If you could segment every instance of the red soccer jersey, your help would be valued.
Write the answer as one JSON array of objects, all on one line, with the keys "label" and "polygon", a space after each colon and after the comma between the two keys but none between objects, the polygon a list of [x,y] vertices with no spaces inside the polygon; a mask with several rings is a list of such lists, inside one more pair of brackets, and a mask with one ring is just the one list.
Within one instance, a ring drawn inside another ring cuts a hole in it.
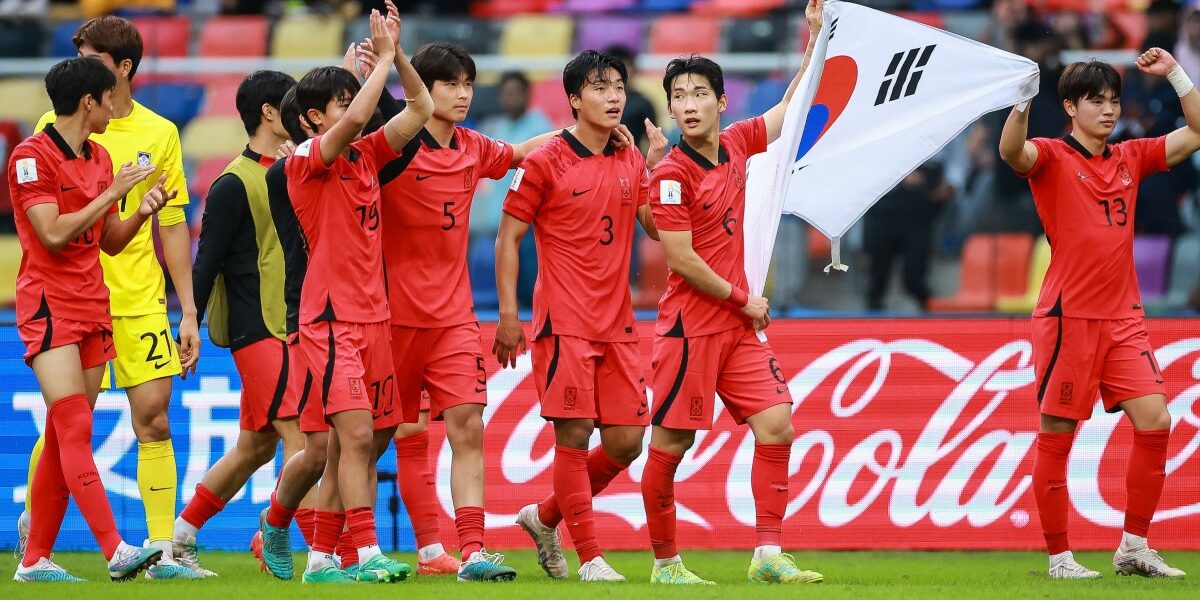
[{"label": "red soccer jersey", "polygon": [[289,194],[308,247],[308,264],[301,294],[299,323],[306,324],[318,321],[338,321],[362,323],[385,321],[389,317],[382,257],[381,228],[382,221],[379,210],[378,166],[396,157],[381,129],[354,142],[351,146],[350,157],[338,156],[330,166],[323,165],[319,149],[321,135],[300,144],[285,165]]},{"label": "red soccer jersey", "polygon": [[[29,208],[41,204],[57,203],[60,215],[81,211],[112,184],[113,174],[111,159],[103,147],[93,141],[85,141],[81,156],[77,156],[51,124],[13,148],[8,170],[8,180],[18,237],[23,251],[17,279],[16,313],[18,326],[35,319],[54,317],[86,322],[109,322],[109,291],[104,283],[99,258],[99,241],[104,227],[102,218],[57,252],[50,252],[37,236],[26,213]],[[117,207],[114,202],[108,213],[117,213]]]},{"label": "red soccer jersey", "polygon": [[[712,163],[681,140],[653,170],[650,188],[651,204],[657,229],[669,231],[692,231],[692,247],[715,273],[744,291],[747,287],[744,263],[743,221],[745,205],[746,164],[749,157],[766,150],[767,138],[765,123],[761,116],[734,123],[719,134],[718,165]],[[742,326],[750,321],[749,317],[726,302],[695,289],[676,273],[669,273],[667,290],[660,302],[656,331],[659,335],[692,336],[709,335]]]},{"label": "red soccer jersey", "polygon": [[1039,149],[1037,161],[1027,175],[1036,207],[1051,246],[1052,257],[1034,314],[1093,319],[1123,319],[1143,314],[1133,256],[1134,223],[1138,188],[1143,177],[1167,170],[1165,136],[1151,139],[1137,139],[1107,146],[1102,156],[1094,156],[1069,135],[1059,139],[1036,138],[1030,141]]},{"label": "red soccer jersey", "polygon": [[538,258],[538,274],[534,292],[534,339],[547,335],[567,335],[600,342],[636,341],[629,278],[632,244],[638,207],[647,203],[647,175],[644,159],[636,149],[615,150],[610,144],[600,156],[593,154],[567,130],[530,154],[515,175],[503,208],[506,213],[533,226]]},{"label": "red soccer jersey", "polygon": [[383,165],[379,173],[383,203],[383,219],[389,229],[384,244],[385,261],[388,266],[388,288],[392,324],[407,327],[448,327],[476,320],[467,265],[470,205],[480,178],[499,179],[506,174],[512,163],[513,147],[469,129],[457,127],[448,149],[441,147],[428,131],[424,130],[405,148],[400,157]]}]

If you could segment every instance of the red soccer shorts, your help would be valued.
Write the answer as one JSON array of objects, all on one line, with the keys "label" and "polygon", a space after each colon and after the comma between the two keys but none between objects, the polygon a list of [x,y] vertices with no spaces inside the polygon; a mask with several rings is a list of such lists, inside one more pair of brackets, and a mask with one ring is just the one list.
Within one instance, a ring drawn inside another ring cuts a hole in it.
[{"label": "red soccer shorts", "polygon": [[[454,326],[438,328],[419,328],[392,326],[391,331],[391,348],[396,379],[396,392],[403,415],[403,422],[417,423],[421,410],[430,410],[430,419],[439,420],[443,411],[451,407],[469,404],[485,405],[487,400],[486,373],[484,366],[480,331],[477,321]],[[427,400],[423,390],[428,393]]]},{"label": "red soccer shorts", "polygon": [[535,382],[541,403],[541,417],[548,419],[593,419],[604,425],[646,426],[649,421],[647,398],[637,342],[596,342],[570,336],[550,335],[535,340],[532,345],[532,359]]},{"label": "red soccer shorts", "polygon": [[376,429],[385,429],[399,425],[401,415],[394,405],[394,380],[390,347],[390,333],[388,322],[360,323],[322,321],[300,325],[298,345],[313,379],[313,395],[301,415],[301,430],[307,432],[324,431],[330,422],[330,416],[348,410],[368,410],[372,412]]},{"label": "red soccer shorts", "polygon": [[1103,400],[1105,410],[1110,413],[1120,411],[1120,402],[1148,395],[1164,393],[1162,377],[1142,317],[1111,320],[1101,320],[1049,316],[1032,318],[1033,350],[1036,367],[1036,393],[1041,413],[1074,420],[1088,420],[1092,414],[1097,392]]},{"label": "red soccer shorts", "polygon": [[81,359],[81,367],[85,370],[102,365],[116,357],[110,323],[85,322],[49,317],[29,321],[18,327],[19,336],[26,346],[24,357],[26,364],[30,365],[34,356],[54,348],[70,345],[78,345]]},{"label": "red soccer shorts", "polygon": [[705,336],[687,337],[656,336],[653,351],[655,405],[652,421],[654,425],[683,430],[703,430],[711,428],[713,422],[714,396],[719,394],[725,406],[737,423],[744,423],[747,418],[778,404],[790,404],[792,400],[788,386],[769,345],[759,340],[751,327],[745,326]]},{"label": "red soccer shorts", "polygon": [[243,431],[263,432],[272,430],[272,421],[297,417],[302,394],[306,388],[307,365],[301,360],[295,346],[289,347],[284,341],[272,337],[255,342],[231,353],[242,381],[239,427]]}]

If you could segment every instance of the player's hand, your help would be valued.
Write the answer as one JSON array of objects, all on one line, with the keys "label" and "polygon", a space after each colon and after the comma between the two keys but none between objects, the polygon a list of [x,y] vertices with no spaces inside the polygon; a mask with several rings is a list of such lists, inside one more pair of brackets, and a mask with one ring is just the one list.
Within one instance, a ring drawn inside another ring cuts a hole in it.
[{"label": "player's hand", "polygon": [[388,31],[385,23],[386,19],[376,10],[372,10],[370,21],[370,36],[372,51],[376,53],[379,61],[383,63],[391,63],[396,53],[396,46]]},{"label": "player's hand", "polygon": [[144,217],[149,217],[159,212],[170,201],[177,197],[177,191],[174,190],[167,192],[164,187],[166,176],[164,173],[159,178],[154,187],[143,196],[142,201],[138,209],[138,214]]},{"label": "player's hand", "polygon": [[492,351],[497,358],[502,368],[510,366],[515,368],[517,360],[526,351],[527,345],[523,327],[518,319],[514,317],[506,318],[502,316],[498,324]]},{"label": "player's hand", "polygon": [[296,146],[294,142],[290,140],[286,140],[277,146],[276,153],[276,159],[283,159],[291,156],[295,152]]},{"label": "player's hand", "polygon": [[669,142],[663,132],[662,128],[655,126],[648,117],[644,122],[649,145],[645,160],[647,166],[652,169],[665,155]]},{"label": "player's hand", "polygon": [[634,137],[629,129],[623,123],[610,133],[610,141],[616,149],[624,149],[634,145]]},{"label": "player's hand", "polygon": [[200,341],[197,317],[193,315],[184,315],[179,325],[178,347],[182,370],[180,376],[185,381],[189,375],[195,374],[200,352]]},{"label": "player's hand", "polygon": [[140,166],[136,166],[132,163],[126,161],[121,167],[115,176],[109,190],[114,202],[118,201],[123,198],[138,184],[146,180],[156,169],[153,165]]},{"label": "player's hand", "polygon": [[805,12],[805,16],[811,31],[814,34],[820,30],[823,24],[823,18],[824,0],[808,0],[807,6]]},{"label": "player's hand", "polygon": [[769,322],[769,306],[766,298],[759,296],[750,295],[746,306],[742,307],[741,311],[755,321],[766,320]]},{"label": "player's hand", "polygon": [[392,0],[385,0],[386,11],[385,26],[398,52],[402,52],[400,41],[402,29],[402,21],[400,17],[400,12]]},{"label": "player's hand", "polygon": [[1168,52],[1162,48],[1153,47],[1140,55],[1136,62],[1138,69],[1143,72],[1152,75],[1164,77],[1170,73],[1178,64],[1175,58]]}]

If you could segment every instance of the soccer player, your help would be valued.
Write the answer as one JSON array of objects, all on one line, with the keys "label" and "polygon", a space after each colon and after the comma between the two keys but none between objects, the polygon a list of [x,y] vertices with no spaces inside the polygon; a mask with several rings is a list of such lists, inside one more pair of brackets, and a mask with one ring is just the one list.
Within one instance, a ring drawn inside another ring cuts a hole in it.
[{"label": "soccer player", "polygon": [[[278,111],[283,94],[296,83],[290,75],[275,71],[258,71],[244,78],[236,94],[237,110],[250,137],[246,148],[214,182],[207,197],[193,272],[195,298],[201,321],[208,306],[210,338],[217,345],[230,348],[242,382],[240,433],[236,446],[213,465],[196,487],[195,495],[175,521],[174,556],[182,564],[209,577],[216,574],[199,565],[195,536],[207,521],[217,514],[257,469],[274,457],[278,443],[283,440],[285,461],[305,446],[298,424],[298,410],[308,370],[302,361],[292,358],[286,340],[284,256],[268,203],[265,177],[280,144],[288,139]],[[311,492],[301,504],[301,511],[310,511],[315,498]],[[308,520],[306,513],[297,520]]]},{"label": "soccer player", "polygon": [[[412,569],[381,554],[377,541],[370,483],[374,476],[376,430],[383,431],[390,440],[401,414],[394,409],[393,382],[379,211],[378,166],[396,157],[432,113],[432,102],[420,79],[388,32],[378,10],[370,16],[371,38],[379,61],[361,88],[353,74],[339,67],[314,68],[296,86],[296,100],[300,113],[317,135],[298,146],[286,164],[288,191],[309,249],[307,273],[304,279],[299,318],[299,352],[319,379],[315,387],[332,434],[318,503],[329,508],[328,498],[336,498],[344,508],[345,525],[353,535],[361,565],[357,573],[357,581],[388,582],[405,580]],[[406,109],[374,133],[360,138],[384,87],[393,58],[409,100]],[[304,580],[314,582],[349,580],[334,564],[332,556],[314,546]],[[263,527],[264,554],[269,562],[291,560],[290,555],[275,556],[275,527]],[[324,525],[318,512],[316,543],[319,547]]]},{"label": "soccer player", "polygon": [[[81,55],[98,58],[115,74],[118,83],[112,94],[114,117],[105,132],[94,139],[112,155],[114,164],[154,165],[167,177],[165,188],[178,193],[158,215],[158,229],[167,266],[182,309],[177,348],[168,322],[164,275],[155,252],[150,223],[146,222],[126,249],[116,256],[100,256],[106,284],[111,291],[113,338],[117,354],[112,366],[117,386],[126,390],[132,412],[134,432],[138,440],[137,482],[145,511],[150,544],[164,551],[162,560],[148,571],[147,577],[195,579],[202,575],[178,564],[172,557],[173,524],[176,517],[177,471],[168,419],[173,376],[194,372],[200,348],[191,277],[191,237],[182,206],[189,203],[177,127],[132,99],[130,87],[142,57],[142,41],[138,30],[126,19],[106,15],[84,22],[71,39]],[[154,186],[153,179],[139,183],[118,206],[122,217],[127,218],[139,209],[136,201]],[[56,119],[52,111],[41,118],[38,129]]]},{"label": "soccer player", "polygon": [[1165,464],[1171,426],[1161,375],[1146,328],[1133,259],[1134,223],[1138,189],[1142,179],[1188,159],[1200,148],[1200,94],[1169,52],[1153,47],[1138,58],[1136,67],[1144,73],[1167,78],[1180,98],[1187,125],[1161,137],[1107,144],[1120,114],[1121,78],[1113,66],[1097,61],[1069,64],[1059,79],[1057,92],[1072,125],[1071,133],[1059,139],[1038,138],[1027,140],[1028,102],[1015,107],[1001,132],[1001,158],[1029,182],[1037,210],[1051,244],[1052,257],[1031,322],[1040,422],[1033,485],[1049,556],[1049,578],[1098,578],[1101,574],[1075,562],[1068,541],[1067,460],[1079,420],[1090,419],[1098,392],[1107,412],[1125,411],[1135,430],[1126,476],[1127,502],[1123,536],[1112,561],[1116,574],[1182,578],[1186,573],[1170,566],[1147,544],[1147,537],[1165,479]]},{"label": "soccer player", "polygon": [[81,582],[51,560],[51,552],[71,496],[75,501],[107,559],[109,575],[114,581],[133,577],[162,557],[162,549],[133,547],[121,539],[92,455],[92,408],[99,392],[104,363],[114,356],[107,287],[103,281],[99,259],[100,250],[110,255],[122,252],[139,230],[174,194],[164,191],[165,175],[155,179],[134,210],[122,219],[116,205],[156,170],[153,166],[124,163],[114,177],[109,152],[88,137],[106,131],[113,111],[112,94],[117,80],[104,64],[93,58],[68,59],[50,69],[44,81],[57,120],[14,148],[8,167],[8,183],[15,210],[14,217],[23,253],[17,281],[16,311],[19,334],[26,347],[25,360],[35,373],[48,408],[42,452],[29,489],[38,496],[32,504],[28,544],[14,576],[16,582]]},{"label": "soccer player", "polygon": [[[532,225],[540,264],[534,299],[533,369],[544,418],[553,421],[556,439],[552,497],[521,510],[517,521],[535,540],[541,565],[550,577],[565,578],[569,574],[555,527],[564,519],[582,564],[577,572],[582,581],[625,581],[604,559],[595,535],[591,499],[639,455],[649,415],[628,282],[635,222],[640,222],[650,236],[656,235],[647,203],[647,174],[644,159],[634,146],[618,150],[610,138],[620,124],[628,75],[622,61],[589,49],[571,60],[563,71],[564,88],[577,123],[529,154],[511,183],[496,243],[500,319],[493,350],[502,366],[514,365],[526,347],[525,333],[517,315],[518,247]],[[602,446],[588,454],[588,442],[598,422]]]},{"label": "soccer player", "polygon": [[790,393],[769,345],[754,333],[771,323],[766,298],[747,295],[742,222],[745,209],[746,162],[780,135],[786,110],[809,60],[821,27],[823,1],[810,0],[805,11],[811,35],[803,63],[782,100],[761,116],[734,123],[722,131],[720,113],[726,109],[722,70],[713,60],[695,56],[670,61],[663,82],[671,115],[681,129],[681,140],[653,169],[650,185],[651,206],[670,269],[667,290],[660,302],[653,353],[655,401],[649,457],[642,479],[642,492],[655,559],[651,582],[669,584],[712,584],[686,569],[677,553],[675,535],[674,474],[685,452],[693,445],[696,431],[709,428],[713,422],[714,394],[718,394],[736,422],[748,424],[756,440],[750,485],[755,499],[757,544],[748,571],[753,582],[800,583],[823,581],[822,574],[798,569],[790,556],[781,553],[782,522],[788,498],[788,466],[793,435]]}]

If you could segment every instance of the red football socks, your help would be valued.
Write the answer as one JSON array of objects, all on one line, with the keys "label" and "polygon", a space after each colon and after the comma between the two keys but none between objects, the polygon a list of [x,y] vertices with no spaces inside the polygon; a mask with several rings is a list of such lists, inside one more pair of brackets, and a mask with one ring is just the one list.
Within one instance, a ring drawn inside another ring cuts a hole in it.
[{"label": "red football socks", "polygon": [[193,498],[185,507],[180,515],[183,520],[197,529],[201,528],[214,516],[222,510],[227,503],[213,493],[202,483],[198,483],[195,489],[195,494]]},{"label": "red football socks", "polygon": [[430,468],[428,449],[429,443],[428,430],[416,434],[395,439],[394,443],[397,463],[397,483],[401,497],[413,527],[417,549],[440,543],[439,526],[439,510],[436,495],[436,480]]},{"label": "red football socks", "polygon": [[1074,433],[1050,433],[1042,432],[1038,436],[1032,483],[1049,555],[1055,555],[1070,550],[1067,533],[1069,500],[1066,477],[1068,457],[1074,437]]},{"label": "red football socks", "polygon": [[340,559],[340,565],[343,570],[359,562],[357,549],[354,543],[352,534],[347,530],[340,535],[336,551]]},{"label": "red football socks", "polygon": [[678,555],[676,544],[676,510],[674,496],[674,476],[682,458],[651,446],[642,479],[642,493],[653,551],[656,559],[668,559]]},{"label": "red football socks", "polygon": [[[593,498],[599,494],[623,471],[628,467],[613,460],[604,450],[602,446],[597,446],[588,454],[587,469]],[[538,504],[538,516],[541,523],[548,527],[556,527],[562,521],[562,515],[556,497],[552,494]]]},{"label": "red football socks", "polygon": [[283,506],[277,499],[276,492],[272,492],[266,520],[272,527],[281,528],[288,528],[298,509]]},{"label": "red football socks", "polygon": [[596,539],[592,506],[592,496],[588,473],[588,451],[556,445],[555,449],[553,473],[553,489],[562,515],[573,542],[581,564],[585,563],[602,554]]},{"label": "red football socks", "polygon": [[345,527],[346,521],[346,514],[342,512],[334,512],[315,509],[315,533],[312,548],[314,552],[332,555],[335,551],[336,547]]},{"label": "red football socks", "polygon": [[471,555],[483,548],[485,524],[485,516],[483,507],[464,506],[455,510],[455,523],[460,543],[460,556],[463,561],[468,560]]},{"label": "red football socks", "polygon": [[373,507],[368,506],[359,506],[361,507],[348,508],[345,513],[346,525],[352,537],[355,548],[364,548],[378,545]]},{"label": "red football socks", "polygon": [[1143,431],[1135,430],[1126,474],[1127,504],[1124,531],[1142,537],[1147,537],[1149,526],[1154,516],[1165,480],[1165,465],[1170,434],[1170,430]]},{"label": "red football socks", "polygon": [[756,444],[753,458],[751,474],[751,486],[756,508],[756,533],[758,546],[770,545],[781,546],[782,523],[788,499],[788,467],[791,449],[791,444]]},{"label": "red football socks", "polygon": [[48,420],[45,435],[43,450],[35,471],[29,494],[36,492],[36,501],[30,504],[30,526],[28,540],[22,563],[24,567],[30,567],[42,558],[49,558],[69,502],[70,492],[63,477],[58,445],[52,422]]},{"label": "red football socks", "polygon": [[306,545],[311,548],[313,546],[315,534],[315,510],[311,508],[300,508],[295,511],[294,517]]},{"label": "red football socks", "polygon": [[93,456],[91,445],[93,414],[86,397],[82,395],[74,395],[63,398],[50,406],[47,419],[53,422],[63,478],[106,558],[111,559],[121,541],[104,487],[100,480]]}]

